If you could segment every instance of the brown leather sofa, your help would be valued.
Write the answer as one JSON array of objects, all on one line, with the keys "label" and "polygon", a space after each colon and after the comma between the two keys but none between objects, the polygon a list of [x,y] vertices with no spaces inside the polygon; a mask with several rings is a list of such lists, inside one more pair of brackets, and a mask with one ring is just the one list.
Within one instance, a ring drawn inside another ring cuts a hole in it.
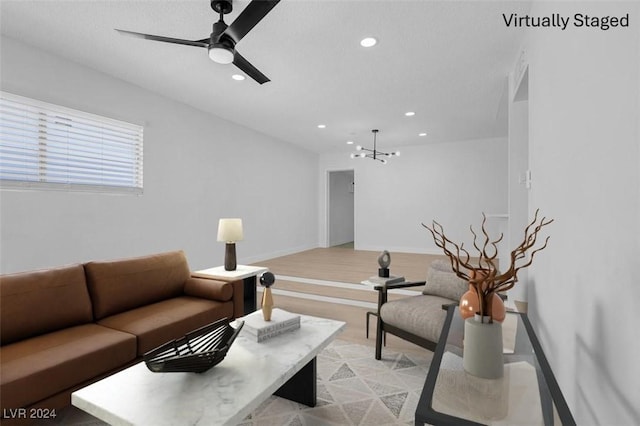
[{"label": "brown leather sofa", "polygon": [[39,407],[51,409],[69,405],[71,392],[140,361],[144,353],[168,341],[182,336],[186,333],[224,317],[235,318],[243,315],[243,281],[226,282],[192,277],[184,253],[177,251],[141,257],[112,261],[92,262],[46,270],[0,276],[0,409],[5,419],[15,417],[18,409]]}]

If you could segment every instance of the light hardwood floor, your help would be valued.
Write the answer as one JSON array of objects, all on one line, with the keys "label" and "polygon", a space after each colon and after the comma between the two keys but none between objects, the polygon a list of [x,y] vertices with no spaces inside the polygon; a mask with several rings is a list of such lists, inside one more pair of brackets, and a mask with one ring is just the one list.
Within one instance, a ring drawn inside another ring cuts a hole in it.
[{"label": "light hardwood floor", "polygon": [[[371,346],[373,357],[376,329],[376,317],[371,315],[369,327],[369,339],[366,338],[366,312],[376,310],[378,293],[369,286],[361,284],[362,281],[377,274],[379,266],[377,260],[379,252],[356,250],[340,247],[333,248],[319,248],[256,263],[256,265],[267,267],[277,278],[273,289],[275,305],[288,311],[345,321],[347,325],[345,330],[338,338]],[[435,259],[446,258],[442,256],[422,254],[391,253],[390,274],[404,276],[407,281],[424,281],[429,264]],[[425,350],[389,334],[386,348],[401,351],[421,351]],[[390,296],[394,298],[405,297],[421,291],[422,287],[415,287],[412,294],[409,289]]]}]

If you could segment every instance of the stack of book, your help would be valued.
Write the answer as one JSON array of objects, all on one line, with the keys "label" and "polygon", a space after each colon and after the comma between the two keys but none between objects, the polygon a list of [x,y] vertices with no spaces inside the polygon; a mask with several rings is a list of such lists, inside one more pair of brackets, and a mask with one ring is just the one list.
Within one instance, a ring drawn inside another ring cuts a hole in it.
[{"label": "stack of book", "polygon": [[270,321],[265,321],[261,309],[241,318],[244,322],[243,330],[246,330],[248,336],[254,337],[257,342],[261,342],[272,337],[300,328],[300,315],[288,312],[278,308],[274,308],[272,312]]}]

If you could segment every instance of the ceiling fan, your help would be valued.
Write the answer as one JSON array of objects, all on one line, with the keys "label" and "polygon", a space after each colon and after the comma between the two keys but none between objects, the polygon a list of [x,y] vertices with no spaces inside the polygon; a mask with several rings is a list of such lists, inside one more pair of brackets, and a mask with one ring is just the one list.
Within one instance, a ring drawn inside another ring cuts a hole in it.
[{"label": "ceiling fan", "polygon": [[211,36],[201,40],[186,40],[116,29],[120,34],[145,39],[184,45],[207,48],[210,59],[217,63],[224,64],[232,63],[241,70],[260,84],[267,83],[269,79],[236,51],[235,45],[258,23],[275,7],[280,0],[253,0],[240,14],[230,26],[225,23],[223,17],[232,11],[232,0],[211,0],[210,4],[212,9],[219,14],[219,20],[213,24]]}]

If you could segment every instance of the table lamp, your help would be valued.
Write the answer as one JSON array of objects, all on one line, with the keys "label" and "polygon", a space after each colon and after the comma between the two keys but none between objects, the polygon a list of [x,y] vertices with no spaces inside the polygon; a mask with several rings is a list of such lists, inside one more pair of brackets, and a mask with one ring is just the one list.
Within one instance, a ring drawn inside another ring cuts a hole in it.
[{"label": "table lamp", "polygon": [[236,258],[235,242],[243,240],[243,235],[242,220],[239,218],[221,218],[219,222],[217,241],[226,243],[225,256],[225,270],[230,271],[236,270],[237,263]]}]

